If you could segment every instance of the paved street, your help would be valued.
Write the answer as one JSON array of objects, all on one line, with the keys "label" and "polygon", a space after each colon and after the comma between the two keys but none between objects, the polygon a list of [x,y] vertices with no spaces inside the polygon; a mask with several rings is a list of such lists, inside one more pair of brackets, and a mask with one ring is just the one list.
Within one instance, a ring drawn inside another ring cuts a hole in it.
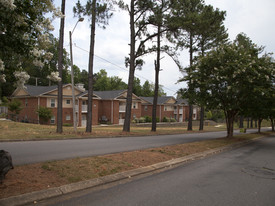
[{"label": "paved street", "polygon": [[227,206],[231,205],[238,206],[242,206],[246,205],[253,206],[275,206],[275,136],[262,139],[246,146],[196,161],[153,175],[137,179],[127,183],[118,185],[105,189],[92,189],[75,193],[57,198],[38,203],[39,206],[47,205],[56,206],[66,205],[67,206],[73,205],[118,206],[133,206],[159,206],[176,205],[209,206]]},{"label": "paved street", "polygon": [[[31,141],[9,142],[0,142],[0,148],[9,151],[12,156],[14,165],[18,165],[27,164],[45,161],[56,160],[71,158],[91,156],[101,155],[120,152],[157,147],[168,145],[181,144],[191,142],[223,137],[227,136],[225,131],[223,132],[216,132],[200,133],[190,134],[168,135],[153,136],[131,137],[109,138],[85,139],[62,140],[40,141]],[[250,132],[256,132],[255,128],[247,131]],[[234,134],[238,133],[237,129]]]}]

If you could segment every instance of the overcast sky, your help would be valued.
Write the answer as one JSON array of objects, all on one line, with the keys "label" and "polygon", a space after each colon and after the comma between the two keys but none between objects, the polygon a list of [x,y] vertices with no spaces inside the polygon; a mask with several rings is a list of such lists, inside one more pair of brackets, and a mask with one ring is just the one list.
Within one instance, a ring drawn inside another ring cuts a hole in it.
[{"label": "overcast sky", "polygon": [[[265,46],[265,52],[275,52],[275,43],[274,39],[275,35],[275,0],[205,0],[206,4],[210,4],[219,9],[227,12],[225,26],[228,30],[230,40],[234,40],[237,34],[243,32],[255,43],[259,46]],[[101,69],[105,69],[109,76],[120,76],[127,84],[128,80],[128,70],[125,66],[124,61],[125,57],[129,55],[129,15],[124,11],[117,10],[104,31],[97,26],[96,33],[96,38],[94,72],[95,73]],[[73,56],[74,64],[78,66],[81,70],[88,70],[88,56],[90,41],[90,21],[85,17],[84,22],[79,22],[73,34]],[[176,84],[177,80],[183,76],[177,67],[168,56],[162,55],[166,57],[161,60],[160,84],[164,86],[164,91],[169,95],[175,95],[176,91],[185,86],[183,83]],[[64,47],[69,52],[69,31],[72,30],[78,19],[74,15],[72,10],[77,0],[66,0],[66,7],[65,30]],[[155,54],[144,57],[145,63],[141,71],[136,70],[135,74],[141,81],[141,85],[148,79],[152,84],[154,81],[154,64]],[[180,58],[183,65],[188,66],[188,52],[182,52]],[[59,34],[59,26],[60,20],[56,20],[54,23],[55,29],[54,34],[57,38]],[[55,5],[61,7],[61,0],[55,0]],[[85,0],[81,0],[84,4]]]}]

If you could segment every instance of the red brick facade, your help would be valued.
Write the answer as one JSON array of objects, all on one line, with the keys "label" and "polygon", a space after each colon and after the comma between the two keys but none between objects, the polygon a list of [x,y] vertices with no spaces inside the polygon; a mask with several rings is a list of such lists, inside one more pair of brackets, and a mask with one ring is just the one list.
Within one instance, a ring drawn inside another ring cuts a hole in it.
[{"label": "red brick facade", "polygon": [[[32,96],[31,91],[35,91],[42,88],[33,86],[28,86],[27,90],[21,89],[17,89],[14,93],[12,97],[20,100],[22,108],[23,108],[18,116],[18,121],[26,121],[34,123],[39,123],[39,118],[36,110],[41,106],[46,107],[51,109],[53,115],[47,124],[56,124],[57,120],[57,93],[56,89],[53,89],[35,96]],[[126,102],[126,91],[106,91],[106,93],[102,92],[98,93],[98,95],[94,94],[92,116],[92,124],[95,125],[102,123],[118,124],[122,124],[125,118]],[[169,119],[173,118],[180,122],[185,121],[188,117],[188,106],[181,103],[177,105],[177,101],[172,97],[165,97],[167,101],[157,106],[157,116],[161,122],[164,117]],[[63,124],[73,125],[73,112],[71,92],[71,85],[64,85],[63,90],[63,105],[62,116]],[[134,95],[133,96],[133,100],[131,114],[131,120],[146,116],[152,116],[152,111],[153,105],[145,101]],[[87,118],[87,94],[81,90],[78,90],[76,101],[76,106],[77,126],[86,126]],[[45,91],[48,88],[42,87]],[[113,96],[111,98],[107,95]]]}]

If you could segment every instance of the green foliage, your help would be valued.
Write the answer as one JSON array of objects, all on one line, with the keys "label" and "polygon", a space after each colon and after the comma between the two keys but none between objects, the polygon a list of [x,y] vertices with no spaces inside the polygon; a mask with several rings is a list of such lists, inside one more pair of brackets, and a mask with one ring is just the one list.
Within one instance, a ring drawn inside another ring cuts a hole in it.
[{"label": "green foliage", "polygon": [[2,98],[2,102],[1,106],[7,106],[9,102],[9,101],[6,96],[3,96]]},{"label": "green foliage", "polygon": [[8,103],[8,107],[9,111],[13,112],[17,115],[19,114],[22,109],[21,105],[21,101],[17,99],[12,99],[12,101]]},{"label": "green foliage", "polygon": [[52,115],[52,110],[50,108],[44,107],[42,107],[42,106],[38,108],[37,112],[39,116],[39,117],[42,121],[46,123],[51,119]]},{"label": "green foliage", "polygon": [[[10,96],[15,89],[15,85],[10,82],[17,82],[13,74],[17,70],[26,70],[30,67],[35,67],[32,65],[41,65],[48,64],[47,60],[48,48],[50,44],[49,39],[49,32],[54,29],[51,23],[52,19],[48,13],[56,11],[51,0],[16,0],[12,1],[0,1],[0,31],[1,35],[0,48],[0,59],[4,62],[5,68],[4,74],[6,75],[6,83],[0,85],[2,88],[2,96]],[[14,6],[7,7],[8,4],[13,4]],[[36,66],[38,71],[42,66]]]},{"label": "green foliage", "polygon": [[145,116],[145,121],[148,123],[152,122],[152,117],[150,116]]},{"label": "green foliage", "polygon": [[167,117],[163,117],[162,123],[163,122],[169,122],[169,119]]},{"label": "green foliage", "polygon": [[224,112],[221,110],[211,110],[211,111],[209,110],[206,114],[206,119],[215,121],[217,122],[219,120],[224,120],[225,118]]},{"label": "green foliage", "polygon": [[213,116],[211,111],[208,111],[206,114],[206,119],[211,120]]},{"label": "green foliage", "polygon": [[[192,97],[194,101],[206,106],[209,110],[214,109],[223,110],[228,121],[226,122],[232,125],[235,115],[241,112],[246,112],[257,116],[257,118],[262,115],[266,116],[268,110],[268,101],[265,101],[274,94],[274,77],[275,73],[274,64],[269,55],[259,56],[262,51],[262,48],[255,45],[246,36],[242,35],[242,38],[238,37],[235,42],[217,47],[216,49],[209,52],[204,56],[200,57],[195,65],[189,68],[190,73],[185,79],[189,84],[189,90],[185,90],[188,93],[192,92]],[[233,126],[230,131],[233,131]]]}]

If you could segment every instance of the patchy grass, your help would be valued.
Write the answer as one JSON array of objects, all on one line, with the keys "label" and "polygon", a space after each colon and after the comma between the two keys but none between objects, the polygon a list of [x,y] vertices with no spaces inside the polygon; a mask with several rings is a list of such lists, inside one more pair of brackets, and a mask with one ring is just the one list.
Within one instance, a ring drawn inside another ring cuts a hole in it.
[{"label": "patchy grass", "polygon": [[57,161],[48,162],[19,166],[17,166],[7,174],[3,184],[0,187],[0,198],[12,196],[39,190],[50,188],[81,181],[100,177],[146,166],[184,156],[189,155],[224,146],[270,134],[271,133],[263,133],[261,134],[247,134],[236,136],[233,138],[224,138],[177,145],[168,146],[143,150],[113,154],[101,156],[83,158],[79,158]]},{"label": "patchy grass", "polygon": [[[131,126],[131,133],[122,132],[122,126],[99,126],[93,127],[93,131],[92,134],[88,133],[85,133],[85,128],[78,128],[77,135],[73,131],[73,127],[63,127],[63,133],[61,134],[56,133],[56,126],[46,125],[40,125],[36,124],[24,123],[9,121],[0,121],[0,140],[22,140],[45,139],[52,139],[87,138],[105,137],[124,136],[133,136],[142,135],[140,136],[149,135],[170,134],[189,133],[185,126],[172,126],[158,127],[156,132],[151,132],[151,127],[147,127]],[[205,126],[205,131],[220,131],[225,129],[225,124],[220,127],[210,126]],[[194,128],[192,132],[198,132],[198,127],[192,127]]]}]

